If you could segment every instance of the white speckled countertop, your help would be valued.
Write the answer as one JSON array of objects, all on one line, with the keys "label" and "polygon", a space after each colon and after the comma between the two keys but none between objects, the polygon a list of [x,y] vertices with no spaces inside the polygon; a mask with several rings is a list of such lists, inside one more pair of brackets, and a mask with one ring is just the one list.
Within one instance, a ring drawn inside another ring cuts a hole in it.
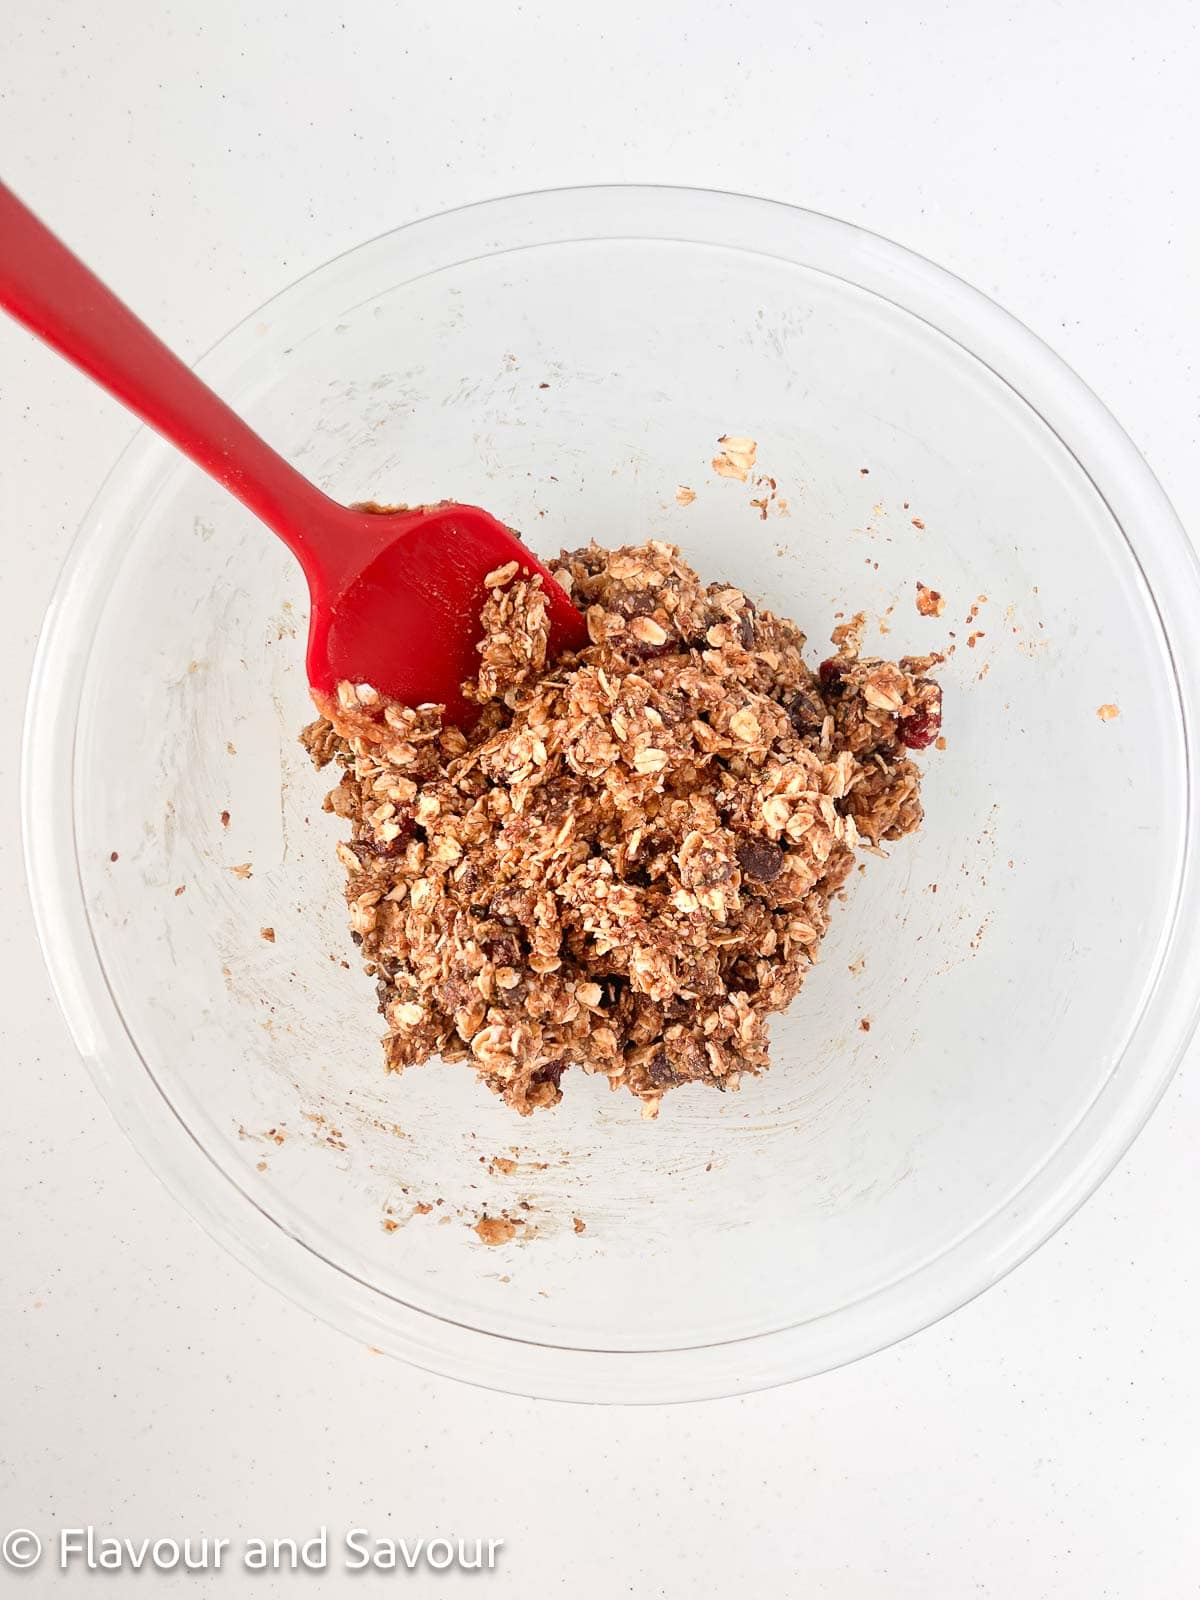
[{"label": "white speckled countertop", "polygon": [[[78,519],[132,429],[131,419],[10,324],[0,324],[0,520],[5,531],[2,875],[6,1110],[1,1122],[0,1531],[90,1523],[110,1534],[308,1535],[316,1529],[503,1537],[499,1570],[476,1581],[496,1595],[902,1597],[1094,1600],[1197,1593],[1200,1371],[1197,1367],[1200,1057],[1195,1050],[1119,1172],[1048,1246],[984,1298],[901,1347],[802,1386],[721,1403],[640,1410],[575,1408],[484,1394],[378,1358],[261,1287],[178,1210],[118,1132],[76,1056],[49,994],[25,899],[17,829],[17,735],[37,624]],[[755,191],[858,221],[938,260],[993,295],[1053,344],[1111,406],[1158,473],[1187,526],[1200,527],[1198,340],[1200,225],[1193,199],[1197,12],[1182,0],[1127,11],[1110,0],[1029,4],[815,4],[612,1],[581,23],[573,6],[450,0],[430,9],[390,3],[175,0],[171,7],[11,0],[0,79],[3,174],[184,354],[197,355],[264,298],[338,251],[405,220],[461,202],[527,187],[638,179]],[[327,1592],[342,1574],[221,1574],[189,1579],[189,1594]],[[61,1580],[47,1566],[12,1581],[13,1593],[52,1594]],[[463,1579],[407,1576],[408,1592],[442,1593]],[[110,1580],[106,1594],[147,1592],[145,1573]]]}]

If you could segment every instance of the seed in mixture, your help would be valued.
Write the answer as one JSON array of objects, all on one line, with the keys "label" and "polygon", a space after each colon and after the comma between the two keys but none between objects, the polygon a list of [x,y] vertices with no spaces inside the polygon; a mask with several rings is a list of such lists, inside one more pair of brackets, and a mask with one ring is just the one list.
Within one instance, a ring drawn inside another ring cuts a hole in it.
[{"label": "seed in mixture", "polygon": [[913,832],[921,820],[918,770],[906,752],[932,743],[941,727],[941,691],[929,675],[935,654],[889,662],[860,656],[861,617],[834,630],[835,653],[814,673],[804,661],[804,635],[727,584],[704,585],[674,546],[657,542],[612,551],[593,545],[561,556],[554,573],[587,617],[589,645],[548,664],[546,603],[538,582],[509,564],[488,578],[478,676],[466,693],[480,711],[469,733],[444,723],[441,706],[401,706],[366,685],[347,684],[303,738],[318,767],[335,760],[343,772],[325,807],[350,823],[350,840],[339,845],[353,935],[377,988],[387,1068],[399,1072],[433,1057],[470,1063],[484,1084],[522,1115],[558,1102],[570,1066],[632,1092],[652,1116],[666,1090],[695,1081],[727,1092],[768,1066],[768,1017],[795,999],[862,843],[871,848]]}]

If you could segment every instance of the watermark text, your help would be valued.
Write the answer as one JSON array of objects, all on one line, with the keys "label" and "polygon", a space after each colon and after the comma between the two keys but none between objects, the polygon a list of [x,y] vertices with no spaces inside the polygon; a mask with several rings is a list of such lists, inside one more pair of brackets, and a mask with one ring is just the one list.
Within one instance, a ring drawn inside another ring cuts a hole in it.
[{"label": "watermark text", "polygon": [[375,1533],[361,1526],[333,1534],[325,1525],[304,1536],[247,1536],[236,1538],[203,1534],[128,1537],[88,1525],[59,1528],[46,1537],[28,1528],[12,1528],[0,1538],[0,1564],[15,1573],[41,1566],[62,1572],[221,1571],[233,1567],[254,1571],[293,1572],[340,1570],[351,1573],[370,1570],[403,1572],[490,1571],[497,1568],[504,1539],[491,1537],[436,1536],[432,1538]]}]

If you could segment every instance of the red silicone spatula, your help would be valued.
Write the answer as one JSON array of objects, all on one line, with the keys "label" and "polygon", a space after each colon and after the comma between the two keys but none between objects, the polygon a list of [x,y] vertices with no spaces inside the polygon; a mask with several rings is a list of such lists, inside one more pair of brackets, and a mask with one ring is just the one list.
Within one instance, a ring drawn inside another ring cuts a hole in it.
[{"label": "red silicone spatula", "polygon": [[449,719],[467,724],[474,715],[459,686],[477,670],[478,619],[487,573],[515,559],[531,573],[540,574],[549,603],[551,654],[584,646],[587,626],[569,598],[511,530],[481,509],[454,503],[380,512],[345,507],[331,500],[271,449],[157,339],[4,185],[0,183],[0,305],[88,374],[227,488],[288,545],[303,567],[312,599],[306,667],[317,704],[326,703],[340,679],[365,682],[409,704],[444,702]]}]

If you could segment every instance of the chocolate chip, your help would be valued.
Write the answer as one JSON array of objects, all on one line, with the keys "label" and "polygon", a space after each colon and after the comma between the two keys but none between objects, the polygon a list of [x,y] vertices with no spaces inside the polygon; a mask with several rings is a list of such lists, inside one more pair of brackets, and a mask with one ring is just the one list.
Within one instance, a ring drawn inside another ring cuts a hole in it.
[{"label": "chocolate chip", "polygon": [[756,838],[749,838],[739,842],[736,851],[738,862],[744,874],[749,878],[762,882],[771,882],[779,876],[783,868],[785,857],[784,851],[774,843]]}]

